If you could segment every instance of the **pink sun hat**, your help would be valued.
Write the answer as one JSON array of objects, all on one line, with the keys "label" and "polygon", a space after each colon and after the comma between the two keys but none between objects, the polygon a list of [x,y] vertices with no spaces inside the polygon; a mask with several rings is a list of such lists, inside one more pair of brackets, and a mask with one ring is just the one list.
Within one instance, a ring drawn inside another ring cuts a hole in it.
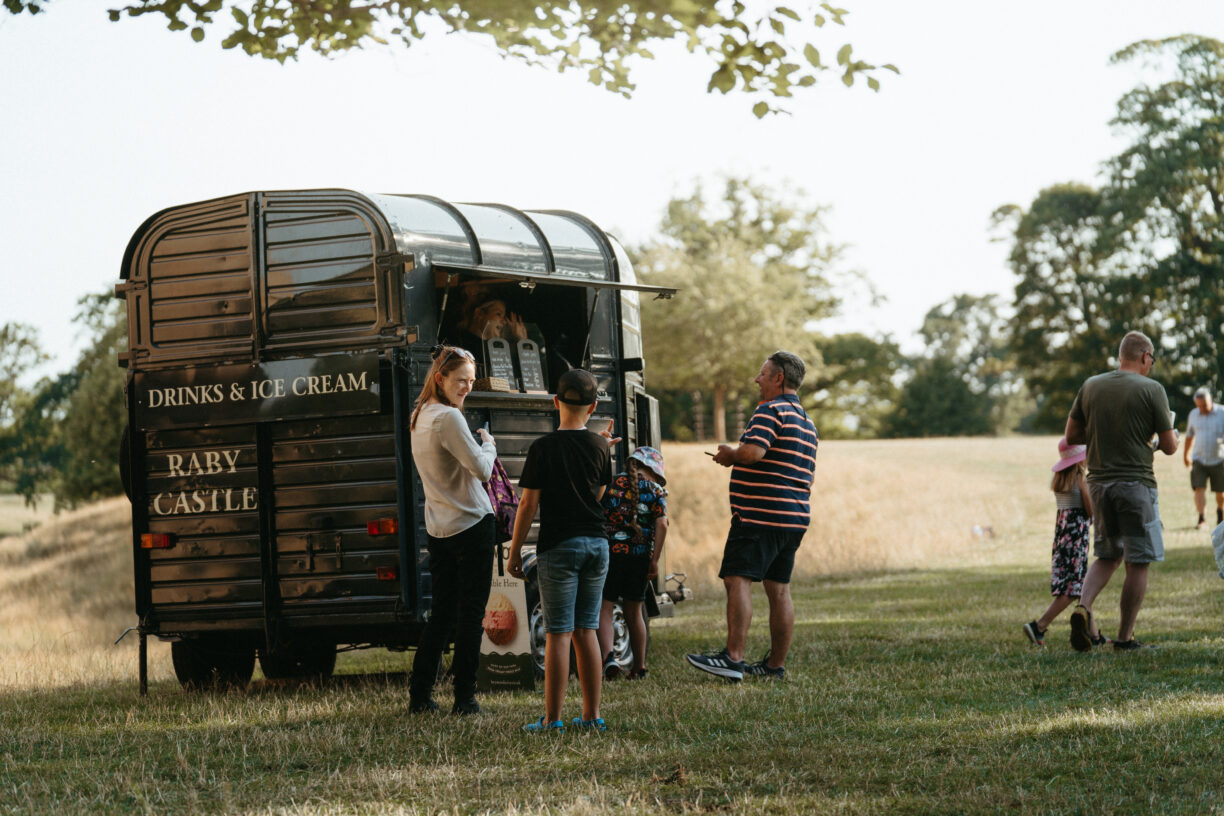
[{"label": "pink sun hat", "polygon": [[1085,460],[1086,456],[1086,445],[1070,445],[1064,437],[1059,440],[1058,447],[1061,459],[1050,468],[1054,472],[1059,472],[1071,467]]}]

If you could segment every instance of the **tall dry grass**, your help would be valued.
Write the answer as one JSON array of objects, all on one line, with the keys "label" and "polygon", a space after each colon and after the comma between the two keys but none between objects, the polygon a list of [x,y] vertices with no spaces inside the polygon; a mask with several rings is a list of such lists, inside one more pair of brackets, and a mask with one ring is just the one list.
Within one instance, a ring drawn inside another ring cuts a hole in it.
[{"label": "tall dry grass", "polygon": [[[112,644],[125,628],[135,625],[130,506],[126,498],[113,498],[70,512],[58,514],[30,533],[0,539],[0,653],[0,688],[41,688],[94,683],[101,680],[131,679],[136,671],[136,642],[134,635],[118,646]],[[154,677],[161,680],[169,676],[168,647],[150,642]]]},{"label": "tall dry grass", "polygon": [[[1035,565],[1047,558],[1053,533],[1054,505],[1049,486],[1051,465],[1057,458],[1057,437],[951,438],[865,441],[821,441],[812,496],[812,523],[797,557],[795,574],[800,578],[871,570],[994,565]],[[666,568],[684,570],[699,588],[714,585],[730,516],[727,494],[729,473],[702,452],[715,449],[713,444],[665,444],[663,449],[668,478],[670,526]],[[1187,525],[1192,513],[1188,480],[1178,456],[1156,456],[1167,542],[1175,546],[1192,532]],[[994,532],[974,533],[974,526]]]}]

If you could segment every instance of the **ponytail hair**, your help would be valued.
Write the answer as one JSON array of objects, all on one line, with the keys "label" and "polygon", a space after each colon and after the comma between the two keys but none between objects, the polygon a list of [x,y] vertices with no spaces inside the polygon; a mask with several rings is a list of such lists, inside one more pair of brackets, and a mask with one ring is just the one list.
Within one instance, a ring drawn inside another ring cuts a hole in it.
[{"label": "ponytail hair", "polygon": [[420,410],[430,401],[436,401],[446,405],[452,405],[437,385],[438,375],[445,376],[463,364],[468,363],[475,365],[474,357],[468,350],[455,346],[438,345],[431,352],[433,361],[415,405],[410,421],[409,430],[414,430]]}]

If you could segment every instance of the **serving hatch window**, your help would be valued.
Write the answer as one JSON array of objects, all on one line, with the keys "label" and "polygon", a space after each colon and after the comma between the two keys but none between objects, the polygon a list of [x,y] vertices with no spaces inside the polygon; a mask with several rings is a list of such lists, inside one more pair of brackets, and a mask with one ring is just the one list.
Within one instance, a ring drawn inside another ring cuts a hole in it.
[{"label": "serving hatch window", "polygon": [[439,304],[444,298],[447,304],[441,318],[439,341],[471,350],[477,360],[478,378],[488,375],[490,366],[485,341],[494,337],[505,339],[514,347],[521,338],[531,340],[538,344],[546,383],[550,393],[555,391],[556,383],[562,373],[572,367],[582,367],[585,353],[589,354],[588,333],[593,290],[585,287],[542,284],[523,285],[519,282],[466,274],[450,275],[440,270],[435,273],[435,284],[440,290]]}]

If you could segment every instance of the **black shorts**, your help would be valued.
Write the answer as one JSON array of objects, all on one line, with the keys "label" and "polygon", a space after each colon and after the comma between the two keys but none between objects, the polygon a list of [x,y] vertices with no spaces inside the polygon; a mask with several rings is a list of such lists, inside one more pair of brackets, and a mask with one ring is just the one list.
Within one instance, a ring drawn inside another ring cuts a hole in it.
[{"label": "black shorts", "polygon": [[730,576],[744,577],[754,581],[766,580],[778,583],[789,583],[793,569],[795,554],[806,531],[743,525],[733,520],[727,539],[718,578]]},{"label": "black shorts", "polygon": [[1191,471],[1191,485],[1194,490],[1205,489],[1210,481],[1211,491],[1217,493],[1224,492],[1224,463],[1209,465],[1193,460]]},{"label": "black shorts", "polygon": [[603,600],[613,602],[640,602],[644,600],[648,582],[647,574],[649,570],[650,556],[634,556],[614,555],[610,559],[602,596]]}]

